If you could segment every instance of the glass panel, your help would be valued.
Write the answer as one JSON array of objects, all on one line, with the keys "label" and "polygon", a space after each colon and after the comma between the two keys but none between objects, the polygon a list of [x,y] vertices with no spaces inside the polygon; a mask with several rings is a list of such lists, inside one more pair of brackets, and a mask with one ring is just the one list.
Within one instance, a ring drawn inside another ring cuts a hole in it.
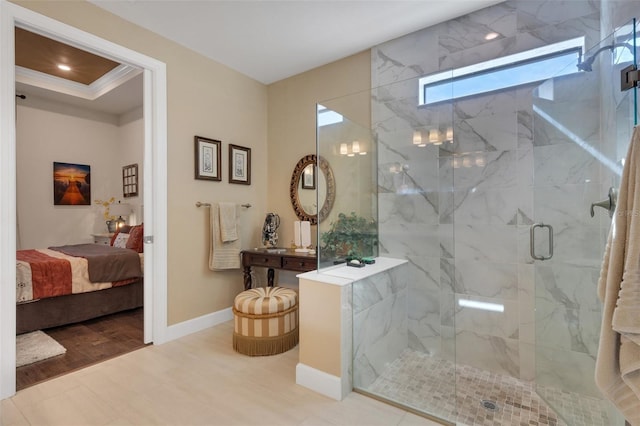
[{"label": "glass panel", "polygon": [[[366,92],[323,102],[319,105],[317,136],[319,156],[328,163],[333,172],[335,183],[335,201],[331,210],[321,214],[321,220],[318,227],[319,255],[320,268],[330,267],[349,258],[376,257],[378,253],[377,207],[375,162],[376,158],[376,145],[372,136],[370,110],[370,93]],[[326,181],[319,181],[318,192],[325,193],[331,191],[326,187]],[[333,123],[326,124],[325,117],[342,117]]]},{"label": "glass panel", "polygon": [[[609,187],[617,184],[636,109],[632,91],[619,94],[617,69],[625,65],[625,53],[616,47],[600,51],[589,71],[576,72],[577,61],[557,69],[558,76],[537,86],[529,85],[453,100],[454,82],[448,101],[419,107],[419,78],[403,81],[362,93],[322,102],[323,112],[343,120],[318,126],[318,154],[331,165],[335,178],[336,203],[318,227],[320,269],[330,268],[349,255],[368,255],[363,242],[377,239],[371,254],[407,260],[410,273],[406,286],[352,288],[353,316],[353,389],[449,422],[472,425],[476,416],[508,425],[517,411],[520,422],[552,423],[559,417],[572,425],[587,424],[620,425],[618,415],[600,396],[592,380],[601,314],[595,288],[610,220],[605,211],[598,210],[596,219],[589,216],[589,205],[604,198]],[[530,229],[536,223],[533,254],[553,258],[533,261],[530,251]],[[584,61],[624,32],[618,33],[581,57]]]},{"label": "glass panel", "polygon": [[[533,253],[528,256],[529,267],[535,286],[535,317],[529,331],[535,334],[535,379],[537,392],[565,422],[571,425],[621,425],[625,422],[602,396],[594,382],[595,360],[597,355],[602,306],[597,296],[597,285],[606,239],[611,221],[608,211],[596,208],[595,217],[590,217],[589,206],[606,198],[610,187],[618,188],[622,167],[621,160],[626,153],[634,120],[634,91],[620,92],[620,69],[633,62],[633,25],[629,24],[584,54],[583,62],[593,62],[592,70],[568,77],[556,77],[541,84],[533,93],[533,128],[531,152],[533,175],[531,182],[532,204],[532,222],[553,226],[551,230],[534,232],[532,248]],[[547,256],[551,243],[553,247],[553,257],[545,260],[532,260],[533,255]],[[523,229],[523,248],[529,243],[530,234]]]}]

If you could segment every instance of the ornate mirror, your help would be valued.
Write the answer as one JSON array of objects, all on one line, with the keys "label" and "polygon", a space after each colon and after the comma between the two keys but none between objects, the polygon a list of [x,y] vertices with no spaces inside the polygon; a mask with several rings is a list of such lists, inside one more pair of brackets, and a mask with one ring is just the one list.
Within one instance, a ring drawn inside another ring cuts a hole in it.
[{"label": "ornate mirror", "polygon": [[[317,168],[316,155],[306,155],[298,161],[292,174],[290,186],[290,196],[293,208],[297,216],[300,220],[312,222],[310,224],[316,224],[322,221],[329,213],[333,206],[335,198],[335,181],[332,170],[328,162],[324,158],[320,157],[320,161]],[[320,200],[321,206],[320,210],[318,211],[317,199]],[[316,200],[316,191],[318,191],[318,197]]]}]

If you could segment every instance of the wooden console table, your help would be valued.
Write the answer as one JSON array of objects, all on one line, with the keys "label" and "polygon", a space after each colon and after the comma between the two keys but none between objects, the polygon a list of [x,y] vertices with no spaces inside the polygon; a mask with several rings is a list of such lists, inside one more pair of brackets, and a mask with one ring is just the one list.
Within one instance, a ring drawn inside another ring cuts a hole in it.
[{"label": "wooden console table", "polygon": [[317,269],[317,259],[316,254],[311,255],[307,253],[302,253],[296,252],[292,249],[284,249],[277,251],[270,249],[255,249],[253,250],[245,250],[241,252],[244,275],[244,286],[245,290],[252,288],[251,269],[252,266],[264,267],[268,268],[267,276],[268,280],[268,286],[274,287],[274,269],[288,270],[292,271],[307,272]]}]

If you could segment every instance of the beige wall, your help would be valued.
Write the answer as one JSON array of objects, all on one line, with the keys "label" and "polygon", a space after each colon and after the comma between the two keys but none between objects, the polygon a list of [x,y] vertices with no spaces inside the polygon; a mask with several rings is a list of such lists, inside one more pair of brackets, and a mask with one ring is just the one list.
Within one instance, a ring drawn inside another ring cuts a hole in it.
[{"label": "beige wall", "polygon": [[[243,211],[241,219],[242,232],[241,239],[244,247],[253,247],[258,243],[261,226],[266,210],[267,186],[267,88],[262,84],[162,37],[117,17],[89,3],[83,2],[14,1],[24,7],[167,63],[168,100],[168,323],[173,324],[223,309],[231,306],[233,297],[242,290],[242,275],[239,271],[227,272],[212,272],[207,269],[208,245],[206,236],[208,231],[207,210],[195,208],[197,200],[212,202],[224,200],[253,204],[253,208]],[[196,135],[223,140],[223,182],[194,181],[194,143],[192,138]],[[252,186],[228,184],[227,147],[229,143],[250,147],[252,151]]]},{"label": "beige wall", "polygon": [[[316,150],[316,127],[315,115],[316,103],[327,100],[370,89],[370,51],[363,52],[272,84],[268,88],[268,138],[269,144],[268,161],[269,195],[267,203],[268,210],[279,214],[281,218],[281,227],[279,231],[280,245],[288,247],[293,239],[293,223],[297,218],[290,203],[289,188],[292,172],[299,159],[308,154],[314,154]],[[316,226],[312,230],[312,242],[316,245]]]},{"label": "beige wall", "polygon": [[[317,102],[370,89],[370,55],[367,51],[266,86],[149,31],[130,23],[86,2],[12,1],[17,4],[167,63],[168,100],[168,323],[173,324],[229,307],[236,294],[242,290],[242,275],[239,271],[214,273],[207,269],[208,244],[206,237],[208,230],[207,211],[195,208],[194,202],[226,200],[253,204],[252,208],[243,211],[241,218],[243,247],[259,247],[262,224],[267,212],[276,212],[281,216],[280,245],[288,246],[293,238],[293,222],[296,218],[290,203],[288,188],[294,166],[301,157],[315,152],[315,106]],[[196,135],[222,140],[223,182],[197,181],[193,179],[193,139]],[[228,184],[228,143],[250,147],[252,151],[252,186]],[[291,273],[289,279],[296,281]]]}]

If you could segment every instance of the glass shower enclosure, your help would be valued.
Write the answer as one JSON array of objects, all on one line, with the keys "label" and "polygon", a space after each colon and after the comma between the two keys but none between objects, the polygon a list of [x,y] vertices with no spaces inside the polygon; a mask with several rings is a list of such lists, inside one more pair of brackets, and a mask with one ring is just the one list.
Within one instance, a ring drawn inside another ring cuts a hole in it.
[{"label": "glass shower enclosure", "polygon": [[[353,295],[353,389],[448,424],[516,424],[528,420],[551,424],[623,426],[623,419],[601,396],[594,383],[594,366],[602,315],[596,287],[610,221],[608,212],[596,207],[592,218],[591,205],[606,198],[610,187],[618,188],[623,159],[637,115],[635,88],[622,93],[618,85],[620,69],[635,62],[635,27],[633,21],[576,58],[557,63],[553,78],[458,98],[454,70],[450,74],[444,100],[425,105],[419,79],[407,80],[341,98],[323,101],[318,114],[318,153],[330,163],[336,178],[336,202],[329,216],[318,227],[320,269],[330,267],[350,254],[398,258],[408,261],[409,280],[388,294],[359,287]],[[343,230],[345,241],[328,245],[338,230]],[[576,66],[593,57],[590,71]],[[366,311],[357,309],[357,300],[368,300]],[[339,228],[346,221],[351,227]]]}]

